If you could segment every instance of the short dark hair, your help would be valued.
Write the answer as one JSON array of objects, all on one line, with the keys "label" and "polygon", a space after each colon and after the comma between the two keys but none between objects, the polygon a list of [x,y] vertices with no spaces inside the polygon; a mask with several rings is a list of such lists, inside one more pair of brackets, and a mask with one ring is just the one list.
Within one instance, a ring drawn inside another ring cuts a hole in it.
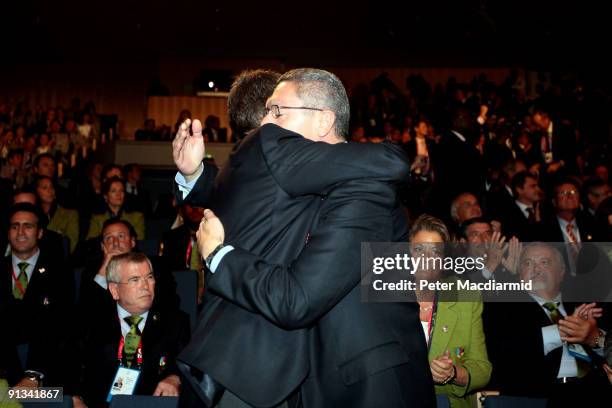
[{"label": "short dark hair", "polygon": [[123,171],[124,175],[126,175],[132,171],[133,171],[134,168],[140,168],[140,165],[137,163],[129,163],[125,165],[124,164]]},{"label": "short dark hair", "polygon": [[8,160],[12,159],[14,156],[19,155],[23,156],[24,154],[24,150],[20,148],[15,148],[17,149],[11,149],[8,154],[7,157]]},{"label": "short dark hair", "polygon": [[104,166],[102,170],[101,175],[102,180],[104,180],[105,179],[108,172],[113,169],[119,169],[123,177],[124,176],[125,176],[123,169],[120,165],[114,164],[108,164]]},{"label": "short dark hair", "polygon": [[297,95],[304,104],[312,107],[330,109],[335,115],[334,132],[337,137],[347,138],[349,134],[350,107],[346,90],[339,78],[330,72],[324,70],[311,68],[301,68],[291,70],[285,73],[279,78],[278,83],[287,82],[295,82]]},{"label": "short dark hair", "polygon": [[596,177],[594,177],[589,179],[584,183],[583,187],[583,191],[584,191],[586,196],[586,194],[595,194],[597,188],[600,188],[608,185],[605,181],[600,178]]},{"label": "short dark hair", "polygon": [[466,220],[462,223],[460,227],[459,234],[460,232],[461,237],[467,239],[467,230],[469,226],[476,224],[486,224],[490,226],[491,226],[491,224],[489,220],[483,217],[477,217]]},{"label": "short dark hair", "polygon": [[122,184],[125,190],[125,183],[123,179],[116,176],[107,179],[103,181],[101,188],[101,192],[103,195],[107,194],[110,190],[112,184],[117,182]]},{"label": "short dark hair", "polygon": [[56,162],[56,161],[54,157],[49,153],[43,153],[38,155],[34,158],[33,165],[34,168],[38,167],[39,163],[40,162],[42,158],[46,158],[51,159],[55,164]]},{"label": "short dark hair", "polygon": [[48,223],[46,217],[40,208],[30,203],[23,202],[19,203],[13,205],[10,209],[9,214],[9,220],[18,212],[27,212],[31,213],[35,215],[37,219],[37,225],[39,229],[44,229]]},{"label": "short dark hair", "polygon": [[124,225],[128,230],[131,238],[137,239],[137,234],[134,228],[130,222],[117,218],[112,217],[106,220],[103,224],[100,235],[101,236],[103,235],[103,231],[107,228],[113,225],[118,224]]},{"label": "short dark hair", "polygon": [[522,171],[515,174],[511,181],[511,188],[515,198],[518,194],[517,188],[523,188],[528,178],[534,178],[532,179],[538,180],[536,175],[533,174],[527,171]]},{"label": "short dark hair", "polygon": [[232,84],[228,97],[228,108],[229,122],[233,133],[237,139],[241,139],[247,132],[260,126],[262,120],[266,114],[265,104],[268,98],[272,95],[281,74],[270,70],[257,69],[259,70],[247,70],[243,71],[237,76]]},{"label": "short dark hair", "polygon": [[572,177],[567,176],[563,176],[558,178],[554,180],[553,187],[553,191],[556,196],[557,192],[557,189],[561,187],[562,185],[566,184],[570,184],[575,187],[578,193],[580,193],[581,189],[581,185],[577,180]]}]

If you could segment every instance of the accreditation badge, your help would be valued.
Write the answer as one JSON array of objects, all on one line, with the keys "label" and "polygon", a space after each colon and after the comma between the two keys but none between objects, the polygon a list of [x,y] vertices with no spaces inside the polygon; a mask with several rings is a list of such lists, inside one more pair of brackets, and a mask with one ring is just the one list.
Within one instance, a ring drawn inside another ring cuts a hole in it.
[{"label": "accreditation badge", "polygon": [[111,385],[109,393],[107,397],[107,402],[111,402],[113,395],[133,395],[135,389],[141,372],[138,370],[120,366],[119,367]]}]

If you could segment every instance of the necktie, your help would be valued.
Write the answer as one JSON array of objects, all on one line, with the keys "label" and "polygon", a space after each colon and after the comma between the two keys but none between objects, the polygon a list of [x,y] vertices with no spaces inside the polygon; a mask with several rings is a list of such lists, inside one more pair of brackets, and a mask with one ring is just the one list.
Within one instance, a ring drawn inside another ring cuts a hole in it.
[{"label": "necktie", "polygon": [[130,326],[130,330],[126,335],[124,341],[124,349],[125,359],[127,367],[131,367],[140,342],[142,333],[138,327],[138,324],[142,321],[143,317],[136,315],[132,315],[124,318],[124,319]]},{"label": "necktie", "polygon": [[[542,305],[550,312],[550,319],[554,324],[558,324],[561,317],[561,314],[558,308],[559,304],[558,302],[547,302]],[[590,363],[584,360],[579,358],[575,358],[577,366],[577,377],[583,377],[590,371],[591,367]]]},{"label": "necktie", "polygon": [[576,258],[580,248],[580,244],[577,239],[576,235],[574,233],[574,227],[573,223],[568,223],[566,227],[566,230],[568,237],[570,245],[569,246],[570,253],[574,259]]},{"label": "necktie", "polygon": [[561,317],[560,311],[559,311],[558,307],[559,303],[557,302],[548,302],[543,304],[543,307],[547,309],[550,313],[550,318],[553,323],[556,324],[558,323]]},{"label": "necktie", "polygon": [[526,210],[528,213],[528,217],[527,219],[529,224],[533,224],[535,221],[535,213],[533,208],[531,207],[526,208]]},{"label": "necktie", "polygon": [[27,262],[21,262],[17,265],[20,271],[13,289],[13,294],[16,299],[23,299],[28,283],[28,279],[27,277],[26,270],[29,265]]}]

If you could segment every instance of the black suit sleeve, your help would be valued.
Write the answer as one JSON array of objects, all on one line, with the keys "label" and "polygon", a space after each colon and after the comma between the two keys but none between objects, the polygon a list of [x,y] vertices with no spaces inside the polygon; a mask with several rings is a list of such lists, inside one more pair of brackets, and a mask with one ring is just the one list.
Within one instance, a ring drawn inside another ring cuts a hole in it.
[{"label": "black suit sleeve", "polygon": [[298,134],[268,123],[260,128],[262,148],[264,157],[273,176],[282,189],[292,196],[326,193],[335,185],[354,179],[369,178],[398,183],[405,181],[409,178],[408,158],[401,148],[389,143],[374,144],[348,143],[331,144],[311,141]]},{"label": "black suit sleeve", "polygon": [[329,196],[323,206],[321,219],[310,240],[296,260],[289,266],[269,264],[263,259],[238,248],[225,255],[214,274],[209,280],[210,290],[251,311],[261,314],[278,326],[288,329],[307,327],[315,322],[353,289],[360,281],[360,260],[361,242],[390,241],[393,228],[391,215],[395,201],[395,192],[391,185],[369,180],[356,180],[337,187]]},{"label": "black suit sleeve", "polygon": [[176,200],[178,205],[185,203],[195,206],[207,208],[212,196],[214,184],[214,181],[218,173],[218,168],[212,165],[204,164],[203,174],[197,179],[196,183],[191,191],[187,196],[183,198],[183,193],[179,190],[178,185],[174,181],[174,188]]}]

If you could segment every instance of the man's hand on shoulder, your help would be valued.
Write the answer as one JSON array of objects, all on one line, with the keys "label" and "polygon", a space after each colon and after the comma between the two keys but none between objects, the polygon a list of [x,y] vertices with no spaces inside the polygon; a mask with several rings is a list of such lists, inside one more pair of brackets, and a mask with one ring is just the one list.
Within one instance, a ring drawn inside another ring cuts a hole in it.
[{"label": "man's hand on shoulder", "polygon": [[[205,146],[202,131],[202,123],[196,118],[192,124],[190,119],[187,120],[181,124],[173,142],[173,159],[178,169],[183,175],[188,183],[200,175],[201,163],[205,156]],[[190,125],[193,132],[192,136],[189,131]]]}]

